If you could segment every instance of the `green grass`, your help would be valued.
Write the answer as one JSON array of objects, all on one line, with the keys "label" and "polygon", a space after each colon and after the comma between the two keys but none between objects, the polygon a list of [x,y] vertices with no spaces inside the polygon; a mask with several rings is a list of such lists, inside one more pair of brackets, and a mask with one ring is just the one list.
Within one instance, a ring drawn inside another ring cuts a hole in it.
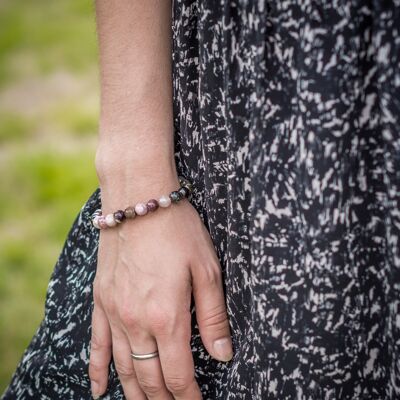
[{"label": "green grass", "polygon": [[[94,147],[98,115],[96,93],[97,87],[93,80],[93,72],[96,68],[96,38],[92,0],[59,0],[55,1],[35,0],[1,0],[0,5],[0,105],[8,104],[0,112],[0,360],[0,396],[8,383],[15,368],[36,330],[43,316],[45,298],[48,282],[70,227],[81,207],[97,186],[97,180],[94,167]],[[75,95],[75,89],[65,92],[53,87],[54,76],[58,77],[60,72],[80,88]],[[40,84],[41,106],[25,110],[26,98],[35,106],[37,93],[31,93],[29,88]],[[15,104],[15,96],[21,98],[20,104]]]},{"label": "green grass", "polygon": [[12,141],[18,141],[22,139],[26,139],[34,128],[34,122],[29,118],[24,117],[14,112],[0,112],[0,144]]},{"label": "green grass", "polygon": [[49,118],[58,126],[77,136],[90,136],[97,131],[98,123],[97,113],[91,109],[85,108],[75,102],[68,102],[68,103],[60,105],[52,110],[51,111]]},{"label": "green grass", "polygon": [[95,29],[94,25],[93,2],[88,0],[61,0],[57,1],[37,0],[33,1],[29,0],[3,0],[0,5],[0,85],[8,84],[12,80],[20,79],[33,74],[42,75],[60,67],[79,72],[93,65],[96,54]]},{"label": "green grass", "polygon": [[[0,236],[1,240],[0,253],[1,266],[0,274],[0,351],[2,362],[0,366],[0,394],[4,387],[23,351],[28,344],[43,315],[45,295],[49,278],[63,243],[74,219],[84,202],[96,188],[97,182],[92,162],[92,153],[87,151],[70,154],[56,154],[43,151],[28,155],[22,151],[5,165],[1,165],[0,194]],[[6,169],[12,173],[4,173]]]}]

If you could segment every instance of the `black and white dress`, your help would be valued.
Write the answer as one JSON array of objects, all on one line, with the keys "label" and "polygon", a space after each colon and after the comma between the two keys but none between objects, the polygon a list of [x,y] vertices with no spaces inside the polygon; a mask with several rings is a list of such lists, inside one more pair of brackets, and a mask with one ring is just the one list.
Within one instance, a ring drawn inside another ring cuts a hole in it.
[{"label": "black and white dress", "polygon": [[[400,0],[174,0],[173,5],[173,71],[176,162],[179,173],[189,178],[196,185],[192,201],[212,236],[223,269],[224,285],[235,355],[229,363],[213,360],[203,348],[193,309],[192,346],[197,378],[205,400],[277,400],[400,399]],[[92,283],[95,276],[98,232],[90,223],[91,213],[100,206],[100,192],[98,188],[87,201],[73,224],[49,284],[44,319],[23,357],[3,399],[90,399],[88,368],[92,303]],[[123,391],[112,363],[106,399],[124,399]]]}]

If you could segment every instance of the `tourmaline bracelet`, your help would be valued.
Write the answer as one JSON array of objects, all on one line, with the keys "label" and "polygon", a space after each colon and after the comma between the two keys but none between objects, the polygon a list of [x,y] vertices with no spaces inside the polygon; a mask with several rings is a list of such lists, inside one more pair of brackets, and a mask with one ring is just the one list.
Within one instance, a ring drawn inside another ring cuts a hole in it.
[{"label": "tourmaline bracelet", "polygon": [[145,203],[138,203],[133,206],[129,206],[124,210],[118,210],[113,213],[105,215],[101,215],[101,209],[97,209],[93,214],[92,219],[93,226],[98,229],[104,229],[114,227],[126,220],[130,219],[134,219],[137,215],[142,216],[155,211],[160,207],[165,208],[169,207],[172,203],[176,203],[185,198],[191,199],[191,195],[193,191],[193,185],[185,178],[179,175],[180,188],[172,192],[168,195],[162,195],[158,200],[154,199],[150,199]]}]

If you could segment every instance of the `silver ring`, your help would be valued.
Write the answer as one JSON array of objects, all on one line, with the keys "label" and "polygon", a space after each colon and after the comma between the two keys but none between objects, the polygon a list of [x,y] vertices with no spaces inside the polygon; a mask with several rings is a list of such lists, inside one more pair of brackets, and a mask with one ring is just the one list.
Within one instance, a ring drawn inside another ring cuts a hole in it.
[{"label": "silver ring", "polygon": [[136,360],[144,360],[153,358],[158,356],[158,351],[155,351],[155,352],[144,354],[136,354],[132,352],[131,353],[131,357]]}]

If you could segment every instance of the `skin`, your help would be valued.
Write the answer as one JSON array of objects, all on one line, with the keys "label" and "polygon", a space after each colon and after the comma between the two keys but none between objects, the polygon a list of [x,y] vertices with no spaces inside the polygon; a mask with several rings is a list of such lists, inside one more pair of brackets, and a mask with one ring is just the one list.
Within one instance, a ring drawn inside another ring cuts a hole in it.
[{"label": "skin", "polygon": [[[191,330],[190,301],[192,291],[195,299],[197,321],[204,346],[212,357],[223,362],[232,359],[232,344],[223,290],[221,268],[211,238],[197,212],[188,200],[184,199],[168,208],[158,210],[152,214],[126,221],[117,227],[100,231],[97,272],[94,282],[94,301],[89,372],[93,397],[97,398],[107,391],[109,365],[112,356],[126,399],[201,399],[201,393],[195,379],[193,359],[190,346]],[[103,214],[109,213],[127,206],[169,193],[180,186],[173,156],[173,128],[171,62],[171,0],[96,0],[96,12],[100,60],[101,102],[99,138],[95,162],[101,190]],[[130,352],[148,353],[159,350],[159,357],[139,361],[131,359]],[[214,347],[214,342],[221,338],[224,346]]]}]

